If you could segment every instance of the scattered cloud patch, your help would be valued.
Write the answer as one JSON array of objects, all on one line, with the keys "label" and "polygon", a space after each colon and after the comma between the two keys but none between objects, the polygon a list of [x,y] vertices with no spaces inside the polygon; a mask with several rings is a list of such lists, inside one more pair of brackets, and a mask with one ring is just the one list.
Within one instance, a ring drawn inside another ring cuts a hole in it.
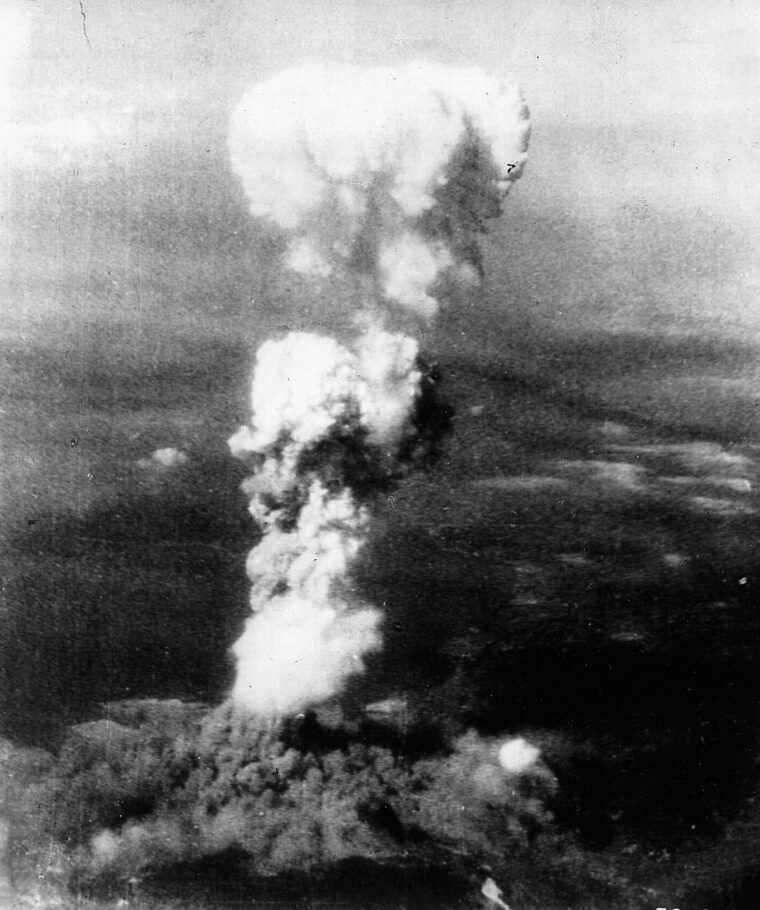
[{"label": "scattered cloud patch", "polygon": [[565,565],[572,567],[580,568],[585,567],[591,564],[591,560],[583,553],[563,553],[558,556],[559,561]]},{"label": "scattered cloud patch", "polygon": [[484,489],[507,492],[518,491],[534,491],[539,492],[549,489],[566,487],[567,483],[564,479],[549,475],[535,475],[523,474],[521,475],[490,477],[472,481],[472,486]]},{"label": "scattered cloud patch", "polygon": [[593,482],[616,487],[626,490],[635,491],[643,489],[643,482],[646,471],[642,466],[626,462],[598,460],[564,460],[557,463],[561,469],[585,474]]},{"label": "scattered cloud patch", "polygon": [[752,467],[752,461],[746,455],[729,451],[718,443],[702,441],[673,444],[663,443],[644,445],[616,445],[610,447],[612,451],[646,457],[672,457],[681,464],[694,471],[745,471]]},{"label": "scattered cloud patch", "polygon": [[682,476],[664,476],[659,479],[663,482],[673,486],[683,487],[702,486],[706,485],[740,494],[750,494],[753,489],[751,481],[743,477],[726,477],[719,475],[707,476]]},{"label": "scattered cloud patch", "polygon": [[728,517],[742,515],[751,515],[756,513],[756,509],[742,503],[727,499],[704,496],[692,496],[689,501],[692,506],[700,511]]},{"label": "scattered cloud patch", "polygon": [[622,439],[628,437],[630,433],[630,428],[623,424],[614,421],[606,420],[600,425],[600,432],[606,437],[616,439]]},{"label": "scattered cloud patch", "polygon": [[183,451],[173,447],[165,447],[156,450],[148,457],[137,460],[137,466],[143,469],[158,472],[170,471],[183,466],[189,463],[189,456]]},{"label": "scattered cloud patch", "polygon": [[690,562],[691,557],[685,554],[674,552],[662,554],[662,560],[666,567],[674,570],[683,568]]},{"label": "scattered cloud patch", "polygon": [[753,488],[751,481],[743,477],[726,477],[714,476],[707,478],[707,482],[714,486],[724,488],[740,494],[747,494],[751,493]]}]

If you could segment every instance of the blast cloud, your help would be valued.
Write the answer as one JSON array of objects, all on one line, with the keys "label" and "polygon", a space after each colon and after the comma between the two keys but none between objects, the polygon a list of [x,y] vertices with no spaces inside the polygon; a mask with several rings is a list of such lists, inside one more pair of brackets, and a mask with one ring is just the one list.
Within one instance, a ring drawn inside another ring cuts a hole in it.
[{"label": "blast cloud", "polygon": [[[309,743],[305,722],[289,721],[269,729],[225,704],[211,712],[177,702],[116,702],[111,718],[71,728],[62,745],[56,772],[38,784],[11,787],[10,804],[29,836],[42,820],[44,829],[66,844],[70,854],[63,859],[64,871],[89,888],[150,877],[180,862],[192,862],[230,850],[246,855],[251,875],[264,876],[323,868],[356,856],[382,861],[455,863],[465,857],[464,868],[485,863],[499,870],[505,857],[528,848],[533,837],[552,823],[547,806],[558,789],[554,775],[537,754],[520,775],[505,772],[499,759],[499,741],[470,732],[457,739],[447,752],[412,761],[386,747],[353,742],[315,750]],[[43,852],[50,850],[49,840],[36,836]]]},{"label": "blast cloud", "polygon": [[242,181],[253,217],[270,219],[288,234],[287,264],[294,270],[324,278],[351,272],[375,285],[366,291],[429,319],[439,306],[429,292],[440,272],[456,263],[466,266],[470,231],[483,229],[482,215],[498,214],[500,201],[524,169],[529,131],[528,112],[518,90],[474,68],[453,69],[418,63],[398,69],[306,66],[285,72],[251,89],[233,113],[230,132],[231,163]]},{"label": "blast cloud", "polygon": [[518,90],[473,69],[458,70],[417,63],[402,68],[300,67],[253,87],[233,113],[229,139],[232,165],[242,181],[252,216],[275,223],[288,241],[283,265],[322,286],[349,287],[355,302],[355,341],[349,346],[321,335],[302,331],[264,343],[258,352],[253,381],[251,421],[229,440],[233,454],[250,462],[253,474],[244,487],[263,537],[247,561],[253,614],[234,648],[238,663],[232,701],[252,714],[271,717],[293,713],[336,693],[369,651],[380,646],[380,614],[373,606],[355,602],[346,579],[368,533],[373,498],[397,479],[401,464],[445,424],[430,406],[434,380],[423,367],[416,340],[392,328],[396,315],[405,311],[426,322],[437,313],[436,285],[447,270],[470,282],[483,270],[476,236],[485,230],[487,219],[500,214],[502,198],[523,170],[529,130],[527,111]]},{"label": "blast cloud", "polygon": [[279,342],[266,341],[258,353],[252,393],[254,412],[251,425],[240,429],[229,442],[234,455],[252,459],[257,469],[244,488],[251,497],[249,510],[262,529],[264,538],[250,554],[246,568],[252,581],[251,604],[254,614],[234,648],[238,661],[238,674],[232,695],[237,703],[260,715],[282,715],[334,694],[345,676],[361,667],[361,656],[379,643],[377,611],[352,604],[341,587],[368,531],[369,517],[366,496],[395,470],[399,445],[409,427],[421,375],[416,365],[416,343],[404,336],[375,331],[364,336],[355,354],[330,338],[295,332]]}]

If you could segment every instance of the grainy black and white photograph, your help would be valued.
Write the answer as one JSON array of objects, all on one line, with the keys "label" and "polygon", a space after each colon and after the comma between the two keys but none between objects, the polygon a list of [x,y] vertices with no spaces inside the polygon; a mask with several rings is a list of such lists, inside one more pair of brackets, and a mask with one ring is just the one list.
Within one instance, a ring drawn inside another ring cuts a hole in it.
[{"label": "grainy black and white photograph", "polygon": [[33,910],[756,910],[760,897],[760,6],[745,0],[80,0],[2,0],[0,21],[0,908]]}]

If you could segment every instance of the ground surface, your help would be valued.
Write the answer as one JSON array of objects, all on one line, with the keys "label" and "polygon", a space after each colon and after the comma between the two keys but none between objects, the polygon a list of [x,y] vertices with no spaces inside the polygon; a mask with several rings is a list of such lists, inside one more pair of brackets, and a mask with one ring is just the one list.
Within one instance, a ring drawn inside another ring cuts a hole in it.
[{"label": "ground surface", "polygon": [[[758,642],[760,425],[755,392],[756,348],[737,336],[655,330],[552,332],[531,317],[533,300],[510,285],[509,264],[500,256],[519,224],[497,234],[485,257],[487,283],[482,293],[452,301],[422,345],[439,364],[455,416],[452,435],[433,469],[410,477],[377,505],[373,533],[356,575],[357,592],[385,609],[384,648],[343,694],[343,711],[357,716],[366,703],[394,696],[407,698],[416,716],[451,737],[473,726],[485,733],[519,732],[535,740],[557,771],[563,795],[557,823],[578,837],[584,858],[656,892],[651,906],[750,907],[757,904]],[[89,200],[62,204],[57,224],[29,223],[16,240],[18,294],[35,301],[35,319],[10,322],[2,337],[3,550],[0,649],[0,733],[17,744],[55,750],[67,725],[101,715],[109,701],[140,697],[220,701],[231,681],[230,648],[247,614],[244,557],[256,538],[225,441],[247,415],[247,387],[254,348],[271,333],[328,322],[322,301],[287,306],[299,288],[266,290],[276,245],[253,235],[241,202],[227,185],[216,222],[194,197],[166,209],[113,216]],[[522,213],[534,251],[560,241],[560,227]],[[164,471],[144,459],[165,445],[187,452],[188,464]],[[542,906],[535,886],[503,883],[514,909]],[[589,906],[577,893],[562,905]],[[205,906],[222,906],[210,893]]]},{"label": "ground surface", "polygon": [[[356,578],[363,595],[386,606],[385,647],[345,695],[348,713],[377,698],[403,694],[419,714],[453,735],[473,725],[485,732],[528,731],[555,762],[564,793],[558,820],[579,834],[584,845],[639,880],[657,872],[715,906],[750,906],[756,890],[753,852],[757,767],[757,640],[758,451],[753,444],[690,428],[677,431],[505,369],[453,358],[441,363],[448,394],[456,410],[455,432],[433,472],[411,477],[377,507],[376,528]],[[237,487],[240,472],[225,455],[222,440],[203,428],[192,442],[188,466],[156,475],[128,463],[112,494],[81,509],[48,510],[14,530],[6,556],[3,732],[16,741],[53,748],[65,723],[100,714],[109,699],[144,696],[219,699],[231,677],[227,651],[245,615],[244,557],[253,537]],[[171,400],[225,395],[227,376],[246,373],[237,351],[224,351],[228,372],[214,389],[202,362],[181,363],[153,381],[166,420],[180,420]],[[112,445],[122,423],[136,427],[125,451],[133,461],[160,440],[140,407],[108,401],[109,421],[83,428],[92,453]],[[67,362],[44,359],[45,376],[65,391]],[[18,369],[31,374],[43,361],[26,360]],[[129,382],[112,386],[118,400]]]}]

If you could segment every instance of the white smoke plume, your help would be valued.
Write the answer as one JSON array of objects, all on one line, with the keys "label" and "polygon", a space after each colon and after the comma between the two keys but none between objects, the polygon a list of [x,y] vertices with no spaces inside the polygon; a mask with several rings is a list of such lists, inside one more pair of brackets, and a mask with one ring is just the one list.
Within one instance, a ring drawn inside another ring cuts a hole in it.
[{"label": "white smoke plume", "polygon": [[416,340],[388,328],[399,307],[425,321],[436,313],[435,284],[447,268],[472,278],[481,267],[477,237],[524,166],[529,128],[526,109],[519,92],[475,69],[455,70],[416,63],[402,68],[305,67],[290,70],[254,87],[233,112],[230,133],[231,164],[241,179],[252,215],[275,222],[288,239],[284,265],[319,282],[349,283],[355,302],[356,341],[349,347],[332,338],[301,331],[263,344],[258,352],[252,387],[252,418],[229,440],[233,454],[250,462],[253,474],[243,486],[263,536],[247,560],[253,614],[233,649],[238,661],[232,701],[254,714],[273,717],[296,712],[337,692],[346,676],[362,668],[362,656],[380,645],[378,610],[355,601],[348,581],[353,563],[368,533],[372,499],[398,475],[400,462],[424,435],[419,413],[433,382],[423,371]]},{"label": "white smoke plume", "polygon": [[229,140],[233,167],[243,182],[252,216],[273,220],[288,236],[287,266],[324,279],[347,272],[364,276],[370,286],[362,291],[374,297],[375,292],[426,319],[434,315],[439,305],[430,292],[440,273],[456,263],[469,273],[470,233],[484,214],[497,214],[501,200],[524,169],[529,131],[527,110],[518,89],[475,68],[453,69],[417,62],[400,68],[304,67],[292,69],[254,87],[233,112]]},{"label": "white smoke plume", "polygon": [[395,468],[395,455],[411,417],[421,375],[416,365],[417,344],[406,336],[378,331],[366,334],[355,353],[329,338],[307,333],[292,333],[280,341],[265,341],[258,353],[252,388],[253,415],[251,425],[241,428],[229,443],[235,456],[252,459],[257,470],[244,487],[250,496],[250,511],[264,532],[262,540],[249,556],[246,569],[252,582],[251,603],[254,613],[234,649],[239,664],[232,698],[255,713],[269,716],[291,713],[333,694],[347,675],[361,668],[361,655],[379,644],[377,611],[352,604],[341,589],[369,528],[369,512],[364,502],[366,482],[372,487]]}]

